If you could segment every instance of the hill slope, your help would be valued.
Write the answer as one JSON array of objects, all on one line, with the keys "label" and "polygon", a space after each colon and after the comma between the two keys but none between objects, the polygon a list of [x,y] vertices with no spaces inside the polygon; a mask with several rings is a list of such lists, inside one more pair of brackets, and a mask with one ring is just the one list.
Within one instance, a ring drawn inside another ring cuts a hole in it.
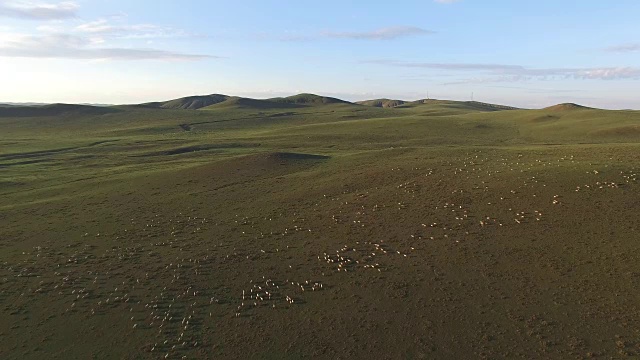
[{"label": "hill slope", "polygon": [[171,109],[182,109],[195,110],[219,103],[229,99],[229,96],[220,94],[210,94],[212,95],[190,96],[163,102],[154,102],[141,104],[137,106],[144,107]]},{"label": "hill slope", "polygon": [[368,100],[356,102],[356,104],[360,104],[360,105],[377,107],[388,108],[392,108],[400,106],[405,104],[406,102],[407,101],[400,100],[396,100],[392,99],[382,98],[383,99],[378,99]]}]

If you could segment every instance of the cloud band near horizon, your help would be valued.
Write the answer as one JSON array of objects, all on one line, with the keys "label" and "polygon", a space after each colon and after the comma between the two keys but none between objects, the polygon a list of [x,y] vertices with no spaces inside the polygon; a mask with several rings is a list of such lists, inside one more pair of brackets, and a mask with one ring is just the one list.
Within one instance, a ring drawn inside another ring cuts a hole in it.
[{"label": "cloud band near horizon", "polygon": [[583,68],[529,68],[519,65],[497,64],[465,63],[439,63],[417,62],[407,62],[391,60],[368,60],[361,63],[398,67],[439,70],[443,70],[460,73],[463,72],[477,72],[481,74],[490,75],[495,77],[480,79],[473,79],[468,82],[500,82],[550,78],[587,79],[595,80],[640,79],[640,68],[632,67],[605,67]]}]

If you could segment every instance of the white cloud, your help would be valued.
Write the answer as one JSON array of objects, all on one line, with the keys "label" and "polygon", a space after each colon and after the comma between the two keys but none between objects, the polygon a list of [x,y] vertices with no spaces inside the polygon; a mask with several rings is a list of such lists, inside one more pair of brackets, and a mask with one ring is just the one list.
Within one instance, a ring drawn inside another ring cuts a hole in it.
[{"label": "white cloud", "polygon": [[[0,30],[0,57],[15,58],[52,58],[102,60],[199,60],[218,57],[209,55],[185,53],[167,50],[148,48],[150,39],[159,38],[191,37],[196,36],[181,30],[150,24],[125,24],[126,15],[118,14],[104,19],[76,24],[79,22],[58,21],[37,26],[30,33],[14,33],[7,29]],[[24,17],[29,16],[34,19],[60,19],[74,16],[77,5],[71,1],[54,4],[18,2],[11,2],[0,0],[0,15],[7,14],[7,9],[12,9],[12,15]],[[128,39],[128,43],[136,44],[136,40],[143,40],[147,43],[142,47],[131,45],[126,47],[114,46],[113,40]]]},{"label": "white cloud", "polygon": [[197,35],[188,33],[183,30],[151,24],[137,24],[131,25],[119,23],[114,24],[106,19],[101,19],[84,23],[77,26],[75,30],[79,32],[96,36],[100,36],[131,39],[142,39],[178,37],[196,37]]},{"label": "white cloud", "polygon": [[459,63],[435,63],[413,62],[408,62],[389,60],[371,60],[362,62],[365,63],[402,67],[417,68],[426,68],[448,70],[459,70],[463,71],[472,70],[480,70],[496,72],[502,72],[515,71],[525,69],[521,66],[514,65],[492,64]]},{"label": "white cloud", "polygon": [[29,20],[41,20],[39,21],[66,19],[76,17],[79,6],[74,2],[43,3],[39,2],[18,1],[0,0],[0,17],[5,17]]},{"label": "white cloud", "polygon": [[435,32],[432,31],[412,26],[397,26],[395,27],[389,27],[363,32],[327,32],[323,33],[323,36],[331,38],[340,38],[364,40],[389,40],[409,36],[433,34]]},{"label": "white cloud", "polygon": [[609,68],[601,68],[579,69],[574,69],[574,71],[570,71],[569,76],[576,78],[589,79],[603,79],[607,80],[620,79],[636,79],[640,78],[640,68],[624,67],[611,67]]},{"label": "white cloud", "polygon": [[630,44],[627,44],[612,46],[605,49],[606,51],[611,52],[623,53],[634,52],[640,52],[640,43],[634,43]]},{"label": "white cloud", "polygon": [[215,56],[183,53],[164,50],[144,48],[125,48],[101,46],[95,45],[102,45],[102,41],[89,37],[71,34],[55,33],[40,35],[6,34],[0,34],[0,57],[29,58],[51,58],[97,60],[198,60],[219,58]]},{"label": "white cloud", "polygon": [[303,33],[295,31],[288,31],[282,34],[278,34],[266,32],[255,33],[251,38],[255,40],[265,41],[266,40],[275,40],[289,42],[295,42],[316,41],[324,39],[339,39],[362,40],[376,41],[381,40],[392,40],[404,37],[430,35],[435,34],[435,31],[429,30],[414,26],[390,26],[367,31],[341,31],[329,30],[317,33]]}]

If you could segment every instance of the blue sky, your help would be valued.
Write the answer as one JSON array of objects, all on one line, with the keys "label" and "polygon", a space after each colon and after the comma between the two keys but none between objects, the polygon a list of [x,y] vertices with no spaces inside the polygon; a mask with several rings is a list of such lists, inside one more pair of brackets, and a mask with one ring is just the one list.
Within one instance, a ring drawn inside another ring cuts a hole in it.
[{"label": "blue sky", "polygon": [[122,0],[34,1],[0,0],[0,101],[131,103],[169,99],[188,95],[218,93],[263,98],[309,92],[355,100],[384,97],[411,100],[427,97],[468,100],[473,92],[475,100],[536,108],[563,102],[573,102],[605,108],[640,108],[640,1],[582,1],[432,0],[381,2],[373,1],[294,1],[274,0],[214,1]]}]

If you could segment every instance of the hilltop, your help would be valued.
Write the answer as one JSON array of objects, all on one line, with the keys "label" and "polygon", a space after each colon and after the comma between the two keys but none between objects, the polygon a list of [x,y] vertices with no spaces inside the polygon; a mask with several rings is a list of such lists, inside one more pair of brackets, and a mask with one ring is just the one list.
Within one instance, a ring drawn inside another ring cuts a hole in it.
[{"label": "hilltop", "polygon": [[559,104],[544,108],[543,110],[552,111],[566,111],[585,110],[590,110],[588,109],[594,110],[594,108],[592,108],[573,103],[561,103],[563,104]]},{"label": "hilltop", "polygon": [[353,104],[353,103],[339,99],[331,97],[320,96],[314,94],[305,93],[287,97],[281,97],[268,99],[268,101],[279,103],[293,104],[313,106],[321,105],[336,104]]}]

